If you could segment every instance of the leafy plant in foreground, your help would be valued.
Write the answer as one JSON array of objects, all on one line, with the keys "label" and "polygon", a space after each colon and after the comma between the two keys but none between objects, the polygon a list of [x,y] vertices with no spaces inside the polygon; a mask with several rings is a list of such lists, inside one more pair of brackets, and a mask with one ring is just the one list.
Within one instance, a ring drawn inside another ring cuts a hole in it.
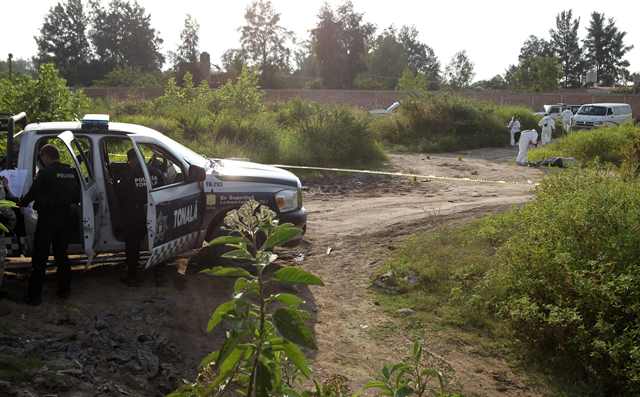
[{"label": "leafy plant in foreground", "polygon": [[[426,367],[423,362],[423,346],[419,342],[415,342],[412,349],[410,357],[403,361],[395,364],[385,365],[377,379],[369,381],[356,396],[363,394],[367,390],[373,389],[378,391],[378,395],[382,396],[403,397],[413,396],[420,397],[426,396],[451,397],[455,397],[460,395],[447,393],[444,379],[442,373],[434,368]],[[437,386],[433,384],[434,379],[437,380]]]},{"label": "leafy plant in foreground", "polygon": [[209,319],[208,332],[212,331],[224,321],[227,326],[225,341],[220,349],[206,356],[202,361],[197,383],[173,394],[177,396],[213,396],[236,395],[257,396],[293,396],[298,395],[293,389],[293,385],[300,374],[308,378],[311,372],[302,348],[317,349],[312,332],[305,324],[309,314],[299,307],[305,302],[293,293],[270,292],[272,283],[296,285],[324,285],[319,278],[297,267],[283,267],[279,269],[274,265],[277,255],[272,252],[274,248],[300,236],[302,231],[290,224],[277,224],[274,212],[254,201],[249,201],[238,210],[230,212],[224,220],[231,235],[215,239],[210,245],[224,245],[232,250],[223,255],[224,258],[251,263],[253,274],[241,267],[212,267],[202,272],[215,277],[229,277],[236,278],[233,298],[217,307]]}]

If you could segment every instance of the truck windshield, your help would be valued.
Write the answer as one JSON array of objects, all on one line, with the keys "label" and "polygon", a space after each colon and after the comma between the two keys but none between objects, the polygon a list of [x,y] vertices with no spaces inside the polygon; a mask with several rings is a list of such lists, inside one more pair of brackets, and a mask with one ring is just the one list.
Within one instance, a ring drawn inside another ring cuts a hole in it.
[{"label": "truck windshield", "polygon": [[599,116],[603,116],[606,115],[607,109],[607,108],[600,106],[582,106],[578,112],[579,115]]}]

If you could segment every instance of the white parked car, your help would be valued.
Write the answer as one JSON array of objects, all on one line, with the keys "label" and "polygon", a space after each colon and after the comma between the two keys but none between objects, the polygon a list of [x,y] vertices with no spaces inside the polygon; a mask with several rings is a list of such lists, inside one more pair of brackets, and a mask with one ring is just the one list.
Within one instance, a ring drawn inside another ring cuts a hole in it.
[{"label": "white parked car", "polygon": [[574,126],[577,128],[591,128],[605,126],[618,125],[632,120],[632,109],[629,104],[621,103],[595,103],[593,104],[586,104],[582,105],[574,117]]}]

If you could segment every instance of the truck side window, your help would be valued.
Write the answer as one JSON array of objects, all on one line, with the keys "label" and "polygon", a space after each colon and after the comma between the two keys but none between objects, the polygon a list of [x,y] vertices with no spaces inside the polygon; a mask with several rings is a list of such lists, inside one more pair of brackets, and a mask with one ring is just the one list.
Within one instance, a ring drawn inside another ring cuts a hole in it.
[{"label": "truck side window", "polygon": [[[93,161],[91,141],[85,136],[76,136],[72,144],[73,151],[80,164],[80,173],[85,182],[90,183],[93,179]],[[38,155],[40,149],[47,144],[52,144],[57,148],[60,154],[60,162],[75,168],[74,162],[70,154],[68,149],[62,141],[56,136],[48,136],[40,139],[35,146],[34,158],[36,159],[35,166],[36,174],[42,166],[39,160]]]},{"label": "truck side window", "polygon": [[143,155],[149,174],[153,180],[152,184],[154,188],[185,182],[185,173],[180,163],[170,154],[159,146],[145,143],[137,144]]},{"label": "truck side window", "polygon": [[608,108],[607,111],[607,115],[613,115],[613,111],[612,108]]},{"label": "truck side window", "polygon": [[128,172],[129,168],[127,161],[127,152],[134,147],[130,139],[117,137],[109,137],[102,140],[102,146],[105,163],[109,176],[114,184],[117,184],[120,179]]}]

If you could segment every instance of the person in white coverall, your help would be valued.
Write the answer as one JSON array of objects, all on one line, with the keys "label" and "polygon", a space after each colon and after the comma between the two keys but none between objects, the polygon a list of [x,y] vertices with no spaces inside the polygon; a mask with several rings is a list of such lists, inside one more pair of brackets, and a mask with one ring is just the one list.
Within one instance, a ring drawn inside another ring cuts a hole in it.
[{"label": "person in white coverall", "polygon": [[562,121],[564,130],[568,134],[571,130],[573,118],[573,112],[569,109],[565,109],[561,114]]},{"label": "person in white coverall", "polygon": [[518,145],[519,145],[519,151],[515,162],[519,165],[528,165],[528,151],[530,146],[536,144],[538,140],[538,134],[536,130],[526,130],[521,133]]},{"label": "person in white coverall", "polygon": [[511,146],[515,146],[515,134],[521,131],[521,125],[518,119],[514,115],[508,125],[508,127],[510,131],[510,144]]},{"label": "person in white coverall", "polygon": [[545,145],[551,142],[553,129],[555,131],[555,122],[553,118],[547,114],[540,120],[539,125],[542,129],[540,140],[541,145]]}]

